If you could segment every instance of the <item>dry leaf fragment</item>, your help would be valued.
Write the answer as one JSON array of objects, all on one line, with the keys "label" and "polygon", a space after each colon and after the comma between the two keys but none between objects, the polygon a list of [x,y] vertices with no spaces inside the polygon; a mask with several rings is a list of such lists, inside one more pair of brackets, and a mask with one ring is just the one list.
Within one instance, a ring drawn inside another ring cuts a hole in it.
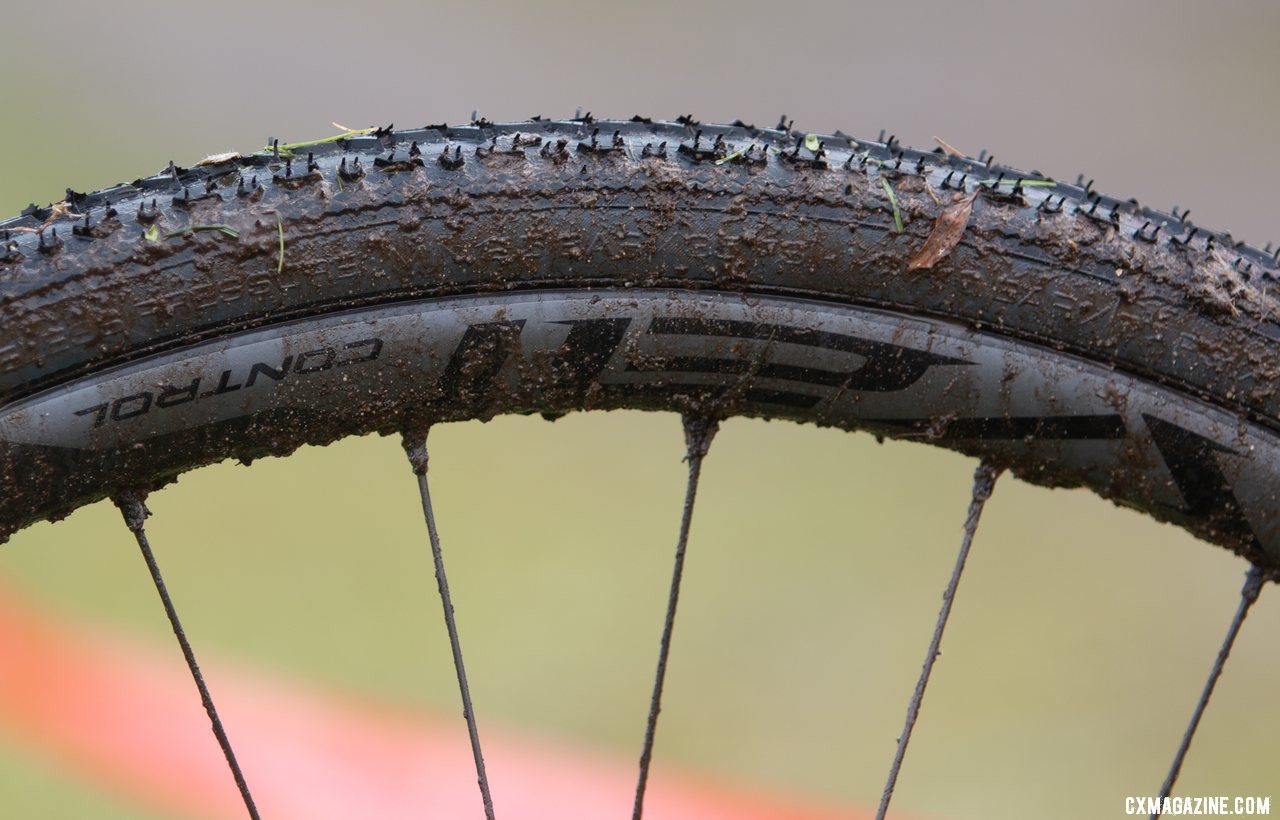
[{"label": "dry leaf fragment", "polygon": [[968,224],[977,192],[956,202],[942,211],[936,219],[933,229],[918,252],[909,262],[906,270],[930,269],[949,254],[960,241]]},{"label": "dry leaf fragment", "polygon": [[62,218],[83,219],[83,214],[76,213],[68,202],[64,200],[50,205],[50,214],[38,228],[18,226],[11,226],[5,230],[16,233],[38,233],[46,230],[58,220]]}]

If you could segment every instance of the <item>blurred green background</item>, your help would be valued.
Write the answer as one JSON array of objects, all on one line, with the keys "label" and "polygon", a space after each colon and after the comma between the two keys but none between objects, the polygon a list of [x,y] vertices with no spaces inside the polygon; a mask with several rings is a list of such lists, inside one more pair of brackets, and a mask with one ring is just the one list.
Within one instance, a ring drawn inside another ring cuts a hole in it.
[{"label": "blurred green background", "polygon": [[[783,111],[803,129],[896,134],[903,143],[928,147],[934,134],[970,153],[986,147],[1002,161],[1069,179],[1083,169],[1102,190],[1155,205],[1192,207],[1195,220],[1259,244],[1273,237],[1279,110],[1274,101],[1280,7],[1270,2],[891,3],[490,2],[230,3],[10,5],[3,16],[0,213],[131,178],[218,152],[329,135],[332,120],[351,126],[466,121],[474,109],[492,120],[591,112],[773,123]],[[792,424],[734,421],[726,424],[706,464],[654,764],[862,806],[875,805],[960,534],[973,463],[949,453]],[[1006,480],[989,504],[894,804],[903,813],[962,818],[1115,816],[1125,796],[1156,791],[1236,601],[1244,566],[1233,557],[1080,492],[1046,491]],[[630,762],[640,743],[684,479],[678,418],[628,412],[451,425],[432,432],[432,483],[480,716]],[[191,474],[152,499],[151,536],[197,648],[384,701],[455,714],[457,699],[414,485],[396,441],[367,438],[245,467],[222,465]],[[173,640],[117,512],[101,505],[22,533],[0,551],[2,577],[67,610],[168,643]],[[1273,794],[1280,596],[1268,589],[1247,624],[1179,785],[1183,794]],[[138,816],[142,810],[0,730],[0,788],[11,816]]]}]

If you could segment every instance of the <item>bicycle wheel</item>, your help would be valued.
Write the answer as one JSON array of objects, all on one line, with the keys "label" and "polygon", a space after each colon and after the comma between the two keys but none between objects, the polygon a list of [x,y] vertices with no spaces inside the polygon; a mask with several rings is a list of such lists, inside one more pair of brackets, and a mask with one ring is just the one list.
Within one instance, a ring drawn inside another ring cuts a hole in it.
[{"label": "bicycle wheel", "polygon": [[[0,397],[4,398],[0,530],[6,533],[120,490],[162,484],[182,470],[226,457],[250,458],[370,430],[386,432],[464,417],[631,406],[781,417],[913,437],[994,458],[1028,480],[1059,486],[1084,485],[1245,555],[1271,571],[1278,565],[1274,436],[1280,402],[1271,368],[1273,257],[1169,215],[1013,169],[884,143],[746,127],[585,120],[377,131],[205,162],[39,209],[2,224],[6,342],[0,353]],[[947,238],[942,221],[964,216],[960,234]]]},{"label": "bicycle wheel", "polygon": [[1242,554],[1275,573],[1275,397],[1268,361],[1274,258],[1172,216],[988,163],[839,136],[810,138],[782,129],[590,120],[388,130],[212,161],[30,212],[5,224],[5,323],[16,335],[0,353],[3,440],[0,526],[7,532],[107,495],[164,484],[186,468],[228,457],[253,458],[360,432],[419,430],[435,422],[513,412],[561,413],[580,408],[672,409],[692,415],[785,418],[916,438],[985,457],[1038,484],[1085,486]]}]

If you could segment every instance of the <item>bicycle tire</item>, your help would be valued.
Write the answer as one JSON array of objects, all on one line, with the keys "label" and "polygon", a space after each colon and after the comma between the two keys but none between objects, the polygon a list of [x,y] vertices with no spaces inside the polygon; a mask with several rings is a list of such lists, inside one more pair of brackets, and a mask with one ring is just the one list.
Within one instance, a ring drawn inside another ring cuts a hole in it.
[{"label": "bicycle tire", "polygon": [[[982,160],[851,137],[693,122],[596,121],[589,117],[351,132],[337,139],[216,157],[94,193],[80,194],[0,223],[0,536],[121,491],[157,488],[189,468],[230,457],[248,460],[355,433],[415,431],[436,422],[501,413],[624,407],[790,418],[916,438],[992,459],[1030,481],[1053,486],[1084,486],[1241,554],[1274,576],[1280,569],[1280,401],[1273,359],[1280,326],[1269,289],[1280,258],[1169,214]],[[337,403],[285,388],[280,374],[342,367],[336,355],[253,365],[280,400],[180,428],[166,426],[155,407],[224,397],[244,384],[210,374],[175,381],[181,363],[271,338],[335,331],[341,321],[383,321],[426,305],[456,312],[482,303],[492,311],[470,354],[422,348],[437,368],[428,384],[363,383]],[[525,351],[518,307],[560,298],[601,315],[645,300],[648,323],[661,303],[705,323],[678,355],[637,350],[634,336],[586,332]],[[999,395],[981,418],[972,415],[976,386],[949,397],[945,374],[928,383],[920,375],[970,349],[987,351],[987,394],[1040,367],[1027,390],[1043,392],[1074,378],[1072,390],[1042,397],[1030,416]],[[903,392],[909,386],[940,395],[925,415],[845,416],[831,412],[834,400]],[[607,362],[660,374],[626,390],[602,389],[600,375]],[[778,382],[813,383],[827,391],[810,404],[786,400]],[[146,369],[166,375],[143,393],[110,394]],[[512,352],[524,357],[518,386],[494,387]],[[73,409],[66,401],[75,390],[100,392],[103,401]],[[857,332],[822,337],[824,322],[862,322]],[[808,345],[790,364],[763,350]],[[822,321],[789,325],[779,317],[808,311]],[[822,365],[833,350],[862,364]],[[1090,390],[1114,410],[1090,412]],[[1150,413],[1127,407],[1140,393]],[[459,378],[442,387],[449,366]]]}]

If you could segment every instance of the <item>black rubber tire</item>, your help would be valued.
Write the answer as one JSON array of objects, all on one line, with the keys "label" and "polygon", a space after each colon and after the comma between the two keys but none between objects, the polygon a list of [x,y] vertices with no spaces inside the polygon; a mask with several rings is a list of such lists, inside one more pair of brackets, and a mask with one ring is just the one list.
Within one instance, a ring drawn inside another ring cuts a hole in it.
[{"label": "black rubber tire", "polygon": [[[0,406],[140,357],[291,319],[407,300],[489,292],[602,287],[682,288],[801,297],[941,318],[1102,363],[1211,404],[1272,431],[1280,431],[1280,394],[1275,366],[1280,313],[1269,290],[1278,273],[1276,257],[1168,214],[979,160],[902,148],[896,142],[798,134],[783,128],[583,119],[385,130],[299,147],[220,157],[92,194],[68,193],[65,202],[0,223]],[[69,478],[49,452],[0,448],[0,536],[130,486],[159,484],[210,457],[99,471],[86,480]],[[969,195],[977,196],[960,240],[944,258],[912,267],[942,211]],[[234,456],[287,452],[303,441],[328,440],[344,432],[330,430],[259,440]],[[1259,560],[1250,545],[1214,534],[1206,536]]]}]

